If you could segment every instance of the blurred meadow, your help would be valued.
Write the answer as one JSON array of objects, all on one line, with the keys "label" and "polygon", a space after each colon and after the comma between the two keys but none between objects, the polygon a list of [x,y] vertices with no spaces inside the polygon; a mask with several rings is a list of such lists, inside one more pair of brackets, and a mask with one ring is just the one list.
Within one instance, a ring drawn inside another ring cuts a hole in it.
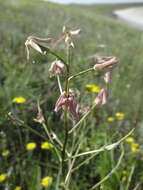
[{"label": "blurred meadow", "polygon": [[[0,190],[40,190],[44,189],[55,190],[59,190],[55,186],[57,179],[57,173],[58,165],[55,152],[52,144],[50,144],[44,127],[34,121],[38,112],[37,101],[39,101],[46,121],[46,127],[53,130],[62,141],[64,136],[63,122],[61,118],[61,113],[54,113],[55,102],[59,96],[59,92],[56,78],[50,78],[48,72],[51,63],[55,58],[51,55],[42,56],[33,50],[30,50],[31,59],[29,63],[26,59],[26,52],[24,43],[28,36],[37,36],[43,38],[51,37],[56,40],[62,36],[62,27],[67,26],[73,29],[81,28],[81,34],[75,38],[75,48],[72,54],[72,62],[71,73],[75,74],[83,70],[87,69],[95,64],[94,56],[98,55],[103,56],[116,56],[119,61],[119,66],[114,71],[111,82],[109,86],[109,99],[107,104],[102,108],[95,108],[94,110],[84,122],[84,126],[78,131],[83,143],[80,147],[80,152],[90,151],[108,144],[114,143],[124,136],[133,128],[135,128],[133,134],[124,141],[123,146],[125,154],[119,167],[108,180],[101,184],[95,189],[110,190],[143,190],[143,184],[143,92],[143,31],[139,30],[118,22],[112,12],[114,10],[131,6],[140,6],[143,4],[105,5],[63,5],[35,0],[8,0],[4,1],[0,0],[0,109]],[[87,190],[104,178],[117,164],[120,154],[120,148],[118,147],[110,151],[105,151],[89,160],[78,168],[80,162],[84,161],[83,157],[76,160],[75,167],[69,190]],[[82,107],[86,107],[90,106],[97,95],[103,83],[100,71],[86,74],[74,79],[71,84],[72,89],[79,95],[79,101]],[[64,47],[61,46],[55,50],[60,56],[65,57]],[[62,183],[60,188],[62,190]]]}]

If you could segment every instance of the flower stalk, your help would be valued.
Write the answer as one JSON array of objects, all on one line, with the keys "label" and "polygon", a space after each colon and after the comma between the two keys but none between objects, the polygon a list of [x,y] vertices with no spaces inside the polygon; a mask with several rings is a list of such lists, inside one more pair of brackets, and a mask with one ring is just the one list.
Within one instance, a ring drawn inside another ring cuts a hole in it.
[{"label": "flower stalk", "polygon": [[[80,33],[80,29],[73,31],[64,26],[63,29],[63,35],[60,39],[55,41],[54,45],[64,42],[66,45],[66,59],[63,58],[55,52],[50,48],[50,44],[51,38],[44,39],[31,36],[32,37],[28,37],[25,43],[27,52],[27,57],[29,60],[29,48],[32,48],[42,55],[50,54],[57,59],[53,61],[49,70],[49,75],[52,77],[56,77],[60,93],[60,95],[55,105],[55,112],[58,112],[62,110],[63,114],[64,126],[64,141],[60,140],[57,136],[52,130],[47,127],[47,126],[38,101],[38,116],[34,120],[42,125],[57,155],[59,162],[59,170],[56,184],[55,189],[59,190],[59,185],[63,180],[63,186],[64,190],[69,190],[69,187],[72,173],[92,158],[97,155],[101,152],[111,150],[117,147],[121,143],[132,133],[134,129],[125,136],[118,141],[114,143],[109,145],[105,145],[98,149],[90,151],[79,153],[80,148],[87,130],[84,122],[97,105],[100,107],[104,105],[108,102],[109,86],[109,82],[111,81],[112,73],[118,64],[117,58],[112,56],[111,57],[99,56],[96,57],[98,64],[96,64],[92,67],[82,71],[78,73],[72,74],[70,69],[71,65],[71,50],[75,47],[74,43],[73,36]],[[79,120],[79,113],[80,113],[77,101],[75,94],[70,88],[70,84],[71,80],[92,71],[104,71],[104,76],[103,78],[106,85],[106,89],[103,88],[99,89],[98,94],[92,103],[91,108],[86,111]],[[95,189],[98,186],[108,179],[116,170],[119,166],[123,157],[124,153],[123,151],[117,164],[109,174],[102,180],[92,187],[91,186],[91,190]],[[76,159],[89,154],[89,158],[87,158],[75,167],[75,163]],[[64,77],[64,87],[63,87],[59,77]],[[72,145],[69,149],[69,137],[72,142]],[[80,132],[81,125],[84,130]],[[70,118],[72,122],[68,119]],[[72,126],[69,125],[72,123]],[[81,133],[80,135],[77,133]]]}]

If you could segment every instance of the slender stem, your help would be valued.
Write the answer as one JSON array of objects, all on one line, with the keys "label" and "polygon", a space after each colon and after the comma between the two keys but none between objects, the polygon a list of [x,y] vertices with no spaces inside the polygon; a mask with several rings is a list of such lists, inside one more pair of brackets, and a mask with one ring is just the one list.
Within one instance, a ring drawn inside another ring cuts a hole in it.
[{"label": "slender stem", "polygon": [[71,79],[79,76],[86,73],[94,70],[93,68],[89,68],[89,69],[82,71],[74,75],[71,76],[71,78],[70,76],[68,80],[70,81]]},{"label": "slender stem", "polygon": [[[63,146],[62,153],[62,170],[64,173],[64,164],[65,156],[66,148],[68,140],[68,121],[67,112],[67,108],[65,105],[64,112],[64,127],[65,133]],[[66,79],[65,90],[67,98],[68,98],[69,94],[69,89],[68,80],[70,73],[70,48],[71,47],[67,46],[67,64],[66,62],[67,68],[67,74]]]},{"label": "slender stem", "polygon": [[140,181],[134,188],[133,190],[139,190],[139,186],[141,185]]},{"label": "slender stem", "polygon": [[130,175],[129,176],[127,185],[125,189],[126,190],[128,190],[130,185],[131,181],[135,168],[135,165],[137,164],[134,164],[131,169]]},{"label": "slender stem", "polygon": [[62,172],[62,164],[60,162],[59,171],[57,177],[55,190],[58,190],[59,188],[60,181],[60,177]]},{"label": "slender stem", "polygon": [[87,110],[87,112],[78,122],[69,132],[69,134],[73,132],[84,120],[92,111],[96,106],[96,104],[94,104],[88,112]]},{"label": "slender stem", "polygon": [[65,90],[68,97],[69,95],[69,81],[68,81],[70,73],[70,49],[71,48],[67,47],[67,72],[66,81]]},{"label": "slender stem", "polygon": [[83,165],[93,158],[99,154],[99,153],[99,152],[92,155],[86,159],[74,168],[73,167],[72,172],[73,172],[77,170]]},{"label": "slender stem", "polygon": [[67,82],[67,86],[69,86],[70,80],[81,75],[86,73],[90,71],[91,71],[95,70],[93,68],[89,68],[89,69],[82,71],[76,74],[69,77]]},{"label": "slender stem", "polygon": [[[55,133],[51,130],[51,133],[53,137],[53,141],[54,140],[61,146],[59,147],[63,147],[63,144],[62,143]],[[70,154],[66,149],[65,151],[68,157],[69,155],[70,157]]]},{"label": "slender stem", "polygon": [[78,157],[90,154],[101,152],[106,150],[110,150],[116,147],[122,142],[129,136],[133,133],[134,129],[134,127],[129,133],[118,141],[112,144],[101,147],[101,148],[86,152],[85,152],[72,156],[72,158],[77,157]]},{"label": "slender stem", "polygon": [[99,182],[89,189],[90,190],[92,190],[96,188],[100,185],[104,183],[107,179],[111,177],[112,174],[116,172],[116,171],[120,165],[124,155],[124,150],[122,150],[122,152],[120,156],[116,166],[109,172],[111,173],[109,173]]},{"label": "slender stem", "polygon": [[[75,155],[77,155],[80,150],[81,146],[81,144],[82,144],[84,140],[84,136],[86,132],[88,129],[86,128],[87,129],[83,130],[85,132],[81,132],[79,136],[79,134],[78,131],[75,135],[75,133],[72,134],[74,135],[73,142],[74,140],[72,148],[70,155],[72,156],[73,154]],[[70,161],[69,164],[69,166],[67,174],[65,178],[65,183],[64,181],[65,187],[66,188],[68,189],[70,183],[72,172],[73,174],[73,170],[74,164],[76,160],[76,158],[69,158],[68,162],[69,161]],[[76,145],[76,140],[78,140],[77,143]],[[77,133],[78,135],[77,137],[76,135]],[[75,150],[75,154],[74,153]]]},{"label": "slender stem", "polygon": [[57,75],[57,79],[60,92],[62,95],[62,88],[59,75]]},{"label": "slender stem", "polygon": [[64,171],[64,164],[65,154],[66,148],[68,137],[68,128],[67,123],[68,125],[67,120],[67,110],[65,107],[64,114],[64,126],[65,134],[63,146],[62,153],[62,171]]},{"label": "slender stem", "polygon": [[[64,183],[66,188],[67,190],[69,185],[72,172],[72,169],[76,160],[76,158],[73,158],[69,167],[65,180],[65,181]],[[75,155],[78,154],[78,153],[80,149],[81,142],[80,142],[78,147],[75,153]]]},{"label": "slender stem", "polygon": [[54,148],[56,153],[58,157],[60,162],[61,162],[61,157],[59,152],[58,149],[54,143],[54,142],[49,132],[45,123],[42,123],[42,125],[45,131],[48,136],[50,141],[53,145],[53,149]]}]

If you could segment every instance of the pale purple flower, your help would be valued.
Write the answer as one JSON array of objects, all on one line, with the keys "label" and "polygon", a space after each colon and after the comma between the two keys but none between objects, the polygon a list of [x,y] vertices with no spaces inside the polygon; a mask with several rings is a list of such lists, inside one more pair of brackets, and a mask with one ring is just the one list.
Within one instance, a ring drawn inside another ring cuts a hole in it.
[{"label": "pale purple flower", "polygon": [[65,25],[63,28],[63,32],[65,37],[64,39],[66,44],[70,46],[68,47],[70,47],[74,48],[74,44],[72,38],[73,35],[78,35],[79,34],[81,30],[79,29],[73,31],[68,29]]},{"label": "pale purple flower", "polygon": [[66,75],[66,71],[65,66],[60,60],[56,60],[52,62],[51,65],[51,66],[48,72],[49,72],[50,77],[57,76],[58,75],[65,76]]},{"label": "pale purple flower", "polygon": [[74,120],[78,120],[78,115],[76,110],[77,106],[77,100],[73,92],[71,91],[70,90],[69,96],[67,96],[65,91],[63,92],[62,93],[58,99],[55,106],[55,112],[57,112],[63,108],[66,107],[69,113]]},{"label": "pale purple flower", "polygon": [[118,65],[118,61],[116,57],[108,57],[100,56],[96,56],[96,61],[101,64],[95,64],[94,66],[94,70],[98,71],[103,70],[105,70],[106,71],[103,78],[104,78],[105,83],[109,83],[109,82],[111,79],[113,69]]},{"label": "pale purple flower", "polygon": [[33,36],[29,36],[26,41],[25,43],[27,54],[27,59],[29,59],[29,47],[30,47],[34,49],[40,53],[43,54],[47,53],[46,52],[46,51],[42,49],[49,48],[47,45],[48,43],[48,46],[51,41],[51,38],[47,38],[47,39],[40,38]]},{"label": "pale purple flower", "polygon": [[102,88],[98,94],[94,101],[94,104],[98,105],[96,106],[101,106],[106,104],[107,103],[108,95],[107,91],[103,88]]},{"label": "pale purple flower", "polygon": [[75,46],[73,42],[72,36],[77,35],[79,34],[81,30],[79,29],[72,31],[73,30],[69,30],[69,27],[68,29],[65,25],[63,28],[63,33],[64,35],[58,40],[54,43],[55,45],[64,41],[67,45],[69,47],[74,48]]},{"label": "pale purple flower", "polygon": [[108,69],[112,69],[116,67],[118,63],[117,58],[115,57],[99,57],[101,56],[97,57],[97,62],[101,63],[99,64],[95,64],[94,66],[94,70],[98,71]]}]

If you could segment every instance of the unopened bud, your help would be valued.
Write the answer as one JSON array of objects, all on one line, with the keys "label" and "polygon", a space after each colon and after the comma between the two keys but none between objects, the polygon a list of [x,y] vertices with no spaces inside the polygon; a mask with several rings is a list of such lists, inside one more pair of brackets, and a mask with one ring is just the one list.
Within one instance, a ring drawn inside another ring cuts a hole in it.
[{"label": "unopened bud", "polygon": [[106,104],[107,103],[108,95],[107,91],[103,88],[104,89],[101,89],[99,93],[96,98],[95,97],[94,104],[96,104],[97,106],[101,106]]},{"label": "unopened bud", "polygon": [[60,60],[55,60],[55,61],[51,63],[51,66],[48,72],[49,72],[50,77],[57,76],[57,75],[64,76],[66,75],[66,71],[65,66]]}]

